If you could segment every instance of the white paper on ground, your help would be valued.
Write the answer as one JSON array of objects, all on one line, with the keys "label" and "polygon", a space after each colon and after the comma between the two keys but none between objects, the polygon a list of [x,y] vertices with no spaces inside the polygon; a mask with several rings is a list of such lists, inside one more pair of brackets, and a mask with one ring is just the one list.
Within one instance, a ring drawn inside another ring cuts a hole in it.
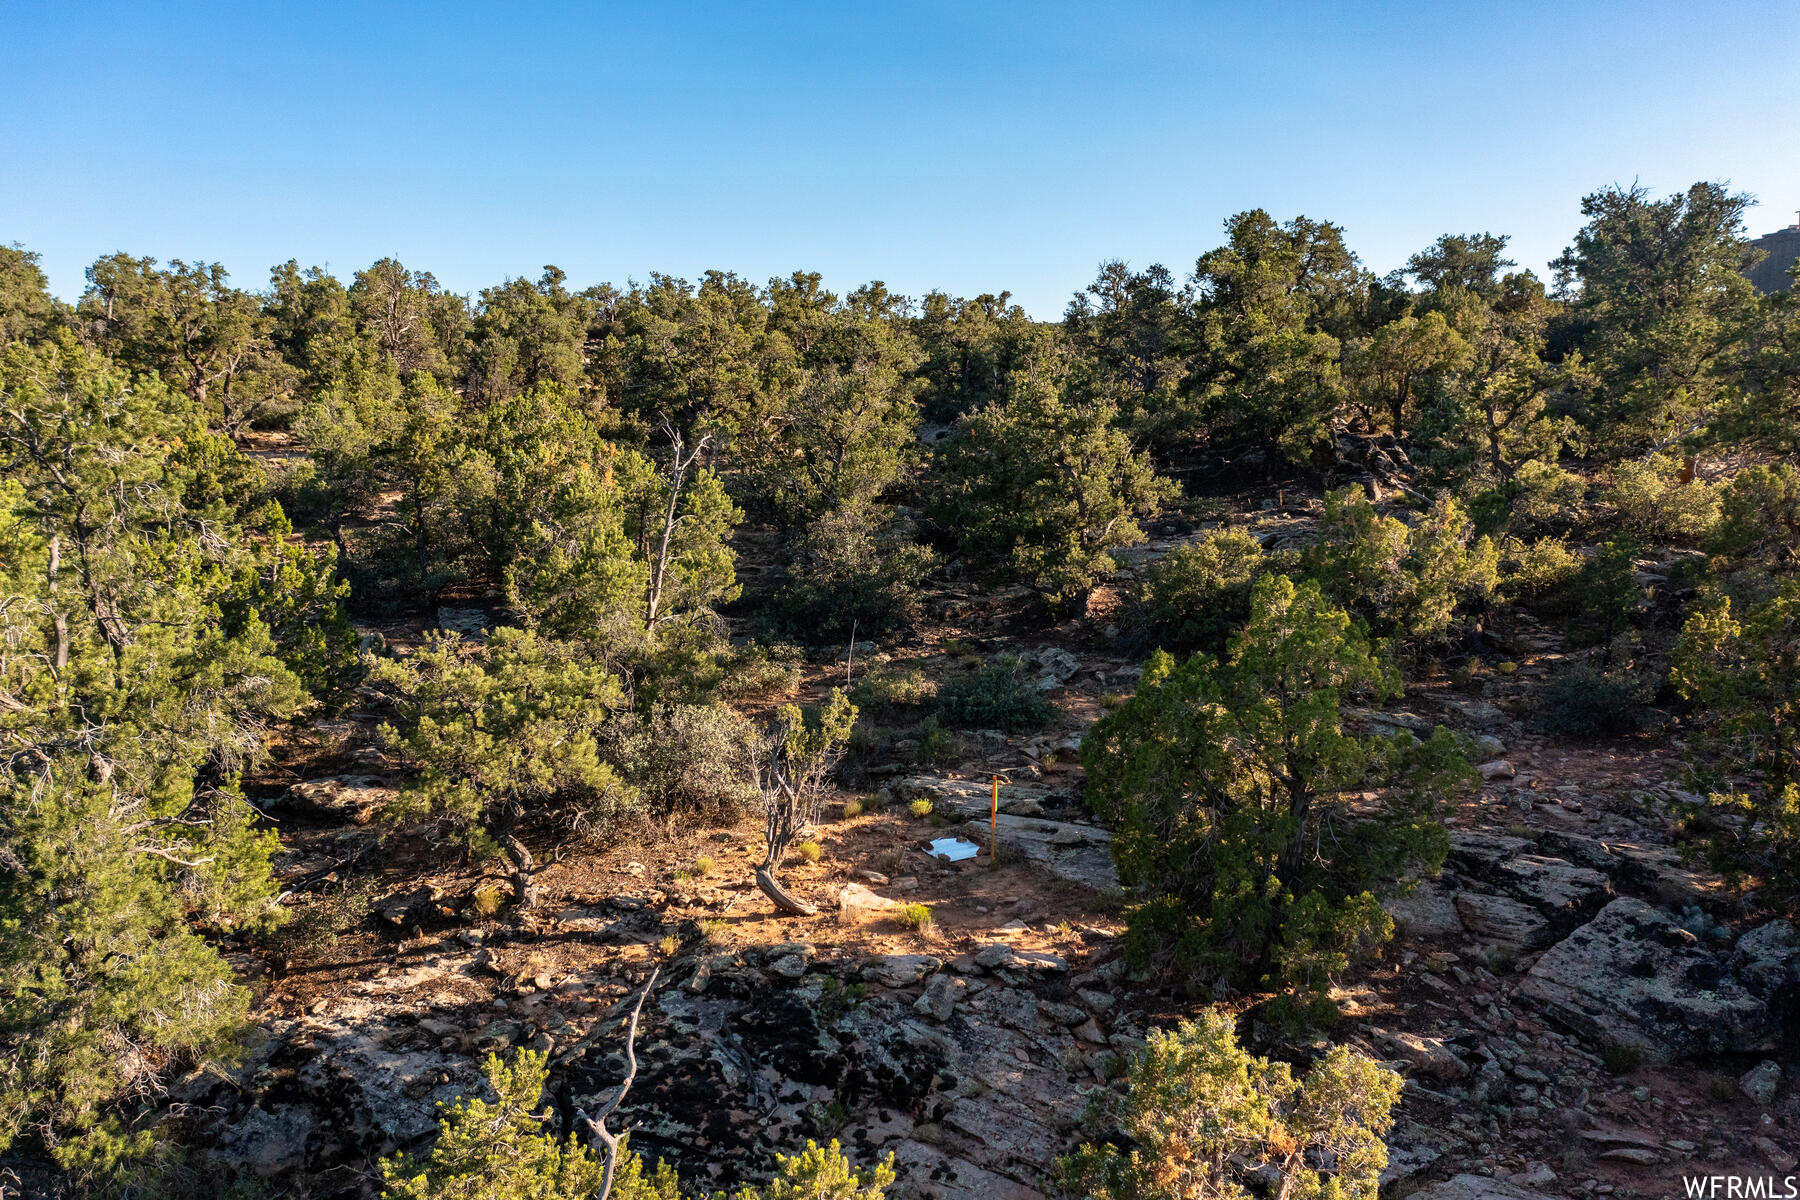
[{"label": "white paper on ground", "polygon": [[941,838],[930,842],[930,853],[951,862],[961,861],[975,857],[980,849],[975,843],[959,838]]}]

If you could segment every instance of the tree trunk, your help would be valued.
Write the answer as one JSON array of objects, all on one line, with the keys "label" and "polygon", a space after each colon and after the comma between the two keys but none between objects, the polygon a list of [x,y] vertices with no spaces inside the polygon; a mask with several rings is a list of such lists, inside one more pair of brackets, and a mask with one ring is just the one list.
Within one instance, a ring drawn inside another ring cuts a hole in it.
[{"label": "tree trunk", "polygon": [[783,888],[775,878],[771,870],[763,865],[755,869],[755,880],[759,888],[781,911],[793,916],[815,916],[819,912],[816,907],[794,897]]},{"label": "tree trunk", "polygon": [[503,838],[502,843],[514,865],[514,882],[515,904],[522,909],[530,909],[538,903],[539,891],[534,878],[535,865],[532,855],[516,835],[508,834]]}]

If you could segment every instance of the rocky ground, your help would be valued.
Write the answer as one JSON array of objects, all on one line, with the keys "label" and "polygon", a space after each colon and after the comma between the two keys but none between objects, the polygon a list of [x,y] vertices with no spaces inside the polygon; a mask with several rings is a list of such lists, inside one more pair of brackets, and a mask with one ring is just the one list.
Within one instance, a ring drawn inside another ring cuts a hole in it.
[{"label": "rocky ground", "polygon": [[[223,1159],[280,1182],[286,1196],[366,1196],[376,1157],[427,1139],[437,1103],[476,1087],[484,1054],[525,1044],[552,1053],[555,1109],[564,1124],[621,1078],[623,1014],[654,965],[661,968],[638,1047],[641,1074],[622,1111],[639,1152],[669,1158],[696,1181],[765,1173],[774,1150],[833,1135],[863,1155],[894,1153],[900,1174],[895,1198],[1043,1196],[1054,1158],[1077,1141],[1090,1095],[1111,1084],[1147,1029],[1176,1020],[1193,1003],[1127,971],[1118,951],[1120,902],[1104,831],[1083,821],[1073,749],[1109,695],[1132,690],[1140,655],[1107,643],[1104,602],[1085,621],[1043,631],[1011,625],[1007,598],[943,595],[937,612],[982,649],[1019,652],[1059,709],[1058,725],[1035,735],[976,734],[954,770],[870,763],[865,813],[827,818],[819,860],[791,868],[794,890],[822,906],[818,918],[779,917],[749,882],[761,823],[647,831],[604,852],[572,852],[542,871],[543,904],[523,915],[495,902],[496,879],[405,839],[380,840],[368,820],[396,782],[355,715],[287,749],[272,788],[286,848],[280,869],[298,920],[277,947],[240,945],[234,959],[256,986],[261,1037],[240,1067],[181,1080],[174,1110]],[[1524,630],[1505,665],[1413,686],[1396,710],[1358,715],[1368,728],[1452,726],[1483,740],[1482,787],[1452,817],[1453,847],[1445,875],[1392,905],[1399,936],[1339,991],[1344,1021],[1332,1034],[1396,1065],[1407,1077],[1384,1191],[1447,1200],[1492,1196],[1683,1195],[1682,1175],[1790,1172],[1800,1119],[1789,1038],[1800,946],[1787,924],[1759,920],[1715,879],[1689,868],[1671,848],[1673,823],[1684,804],[1679,752],[1648,737],[1600,749],[1558,744],[1528,732],[1529,696],[1563,651],[1553,630]],[[924,853],[931,838],[974,839],[982,855],[953,865]],[[1310,509],[1278,503],[1262,513],[1269,537],[1303,526]],[[892,655],[951,671],[938,636]],[[902,920],[906,903],[931,907],[926,928]],[[1002,816],[988,823],[989,788],[1001,777]],[[914,819],[908,801],[932,799],[931,819]]]}]

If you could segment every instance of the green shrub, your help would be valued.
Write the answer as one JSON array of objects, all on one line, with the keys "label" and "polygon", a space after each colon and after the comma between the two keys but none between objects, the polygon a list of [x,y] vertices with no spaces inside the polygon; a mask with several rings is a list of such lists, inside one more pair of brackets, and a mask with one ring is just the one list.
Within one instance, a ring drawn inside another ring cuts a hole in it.
[{"label": "green shrub", "polygon": [[941,687],[939,695],[939,716],[953,725],[974,728],[991,728],[1014,732],[1041,727],[1051,719],[1054,711],[1048,701],[1022,678],[1020,660],[1010,655],[997,655],[988,661],[973,677],[953,681]]},{"label": "green shrub", "polygon": [[473,907],[478,916],[491,917],[501,910],[509,894],[509,889],[490,883],[485,883],[475,889],[472,898]]},{"label": "green shrub", "polygon": [[1340,605],[1361,617],[1378,631],[1421,642],[1442,640],[1460,615],[1481,607],[1498,584],[1499,551],[1489,537],[1474,537],[1472,522],[1458,503],[1445,495],[1412,524],[1377,512],[1358,485],[1328,494],[1316,539],[1301,553],[1301,566]]},{"label": "green shrub", "polygon": [[953,732],[942,727],[936,716],[928,716],[920,722],[915,731],[918,744],[915,753],[916,761],[922,766],[941,766],[955,761],[961,754],[961,741]]},{"label": "green shrub", "polygon": [[661,704],[646,714],[622,713],[608,731],[602,747],[653,812],[688,811],[726,815],[753,808],[759,803],[750,767],[756,733],[750,723],[722,704]]},{"label": "green shrub", "polygon": [[[1331,980],[1362,950],[1389,937],[1392,927],[1378,900],[1402,879],[1437,870],[1448,848],[1439,813],[1443,801],[1473,776],[1456,738],[1444,729],[1417,745],[1411,737],[1360,738],[1344,731],[1339,704],[1355,692],[1377,702],[1397,690],[1397,675],[1381,663],[1347,614],[1327,603],[1318,586],[1267,575],[1255,586],[1250,619],[1222,662],[1200,654],[1182,663],[1159,651],[1147,665],[1137,694],[1096,723],[1081,746],[1089,804],[1116,829],[1112,846],[1122,882],[1146,897],[1129,914],[1129,947],[1139,960],[1161,957],[1199,988],[1216,984],[1278,992],[1275,1016],[1328,1021],[1336,1015],[1327,995]],[[1352,808],[1350,797],[1369,787],[1384,787],[1379,803]],[[1329,855],[1312,849],[1329,836]]]},{"label": "green shrub", "polygon": [[1215,651],[1248,616],[1251,586],[1255,578],[1269,569],[1269,557],[1255,536],[1239,528],[1214,531],[1196,543],[1181,546],[1148,566],[1141,594],[1151,635],[1166,648],[1187,650],[1203,648]]},{"label": "green shrub", "polygon": [[1362,1054],[1342,1046],[1332,1047],[1296,1081],[1288,1064],[1251,1055],[1238,1046],[1229,1016],[1213,1008],[1169,1031],[1155,1030],[1129,1068],[1127,1093],[1104,1107],[1126,1144],[1090,1143],[1057,1164],[1068,1193],[1096,1200],[1195,1200],[1199,1198],[1244,1198],[1253,1194],[1358,1200],[1375,1200],[1388,1156],[1385,1140],[1402,1087],[1402,1077]]},{"label": "green shrub", "polygon": [[1771,467],[1754,467],[1737,474],[1724,489],[1721,498],[1721,518],[1705,544],[1709,553],[1777,573],[1788,573],[1800,569],[1800,473],[1791,464],[1781,463]]},{"label": "green shrub", "polygon": [[797,844],[796,850],[802,860],[808,863],[817,863],[821,858],[823,851],[821,844],[815,840],[806,840]]},{"label": "green shrub", "polygon": [[[490,1054],[484,1067],[495,1101],[463,1096],[441,1114],[437,1139],[425,1156],[398,1155],[381,1161],[385,1200],[589,1200],[598,1193],[606,1165],[573,1134],[561,1142],[542,1128],[550,1113],[541,1107],[548,1070],[545,1054],[521,1049],[507,1063]],[[763,1187],[744,1185],[729,1200],[882,1200],[895,1178],[892,1154],[869,1170],[855,1170],[835,1140],[823,1149],[809,1139],[803,1152],[777,1156],[777,1177]],[[611,1200],[682,1200],[686,1193],[673,1169],[663,1162],[648,1172],[622,1134]],[[664,953],[672,953],[674,938],[664,938]],[[704,1193],[714,1200],[727,1200],[723,1193]]]},{"label": "green shrub", "polygon": [[897,918],[904,927],[915,932],[925,932],[933,926],[934,918],[932,910],[927,904],[913,902],[903,905],[897,912]]},{"label": "green shrub", "polygon": [[1558,538],[1546,537],[1529,542],[1515,539],[1508,542],[1502,551],[1500,592],[1505,599],[1540,611],[1565,611],[1573,602],[1572,589],[1581,572],[1583,559]]},{"label": "green shrub", "polygon": [[1511,482],[1479,492],[1470,502],[1470,512],[1478,531],[1491,533],[1510,532],[1515,534],[1544,529],[1568,529],[1586,496],[1586,483],[1582,478],[1552,463],[1533,460],[1522,464]]},{"label": "green shrub", "polygon": [[1615,509],[1622,525],[1637,537],[1648,541],[1692,544],[1705,537],[1719,519],[1719,488],[1700,480],[1680,481],[1680,463],[1668,455],[1655,455],[1647,459],[1615,464],[1610,482],[1601,497]]},{"label": "green shrub", "polygon": [[891,716],[901,710],[916,708],[936,695],[936,686],[917,664],[899,667],[884,667],[865,673],[850,691],[851,698],[861,711],[872,717]]},{"label": "green shrub", "polygon": [[1694,705],[1691,745],[1695,783],[1709,791],[1708,805],[1690,817],[1691,833],[1715,866],[1735,878],[1751,877],[1761,883],[1764,896],[1789,915],[1800,914],[1800,580],[1792,580],[1776,595],[1735,614],[1730,596],[1717,595],[1700,605],[1687,621],[1675,653],[1671,678],[1679,695]]},{"label": "green shrub", "polygon": [[842,809],[842,815],[844,819],[853,819],[863,814],[864,808],[862,801],[853,798],[844,802]]},{"label": "green shrub", "polygon": [[726,670],[716,692],[724,699],[741,699],[791,695],[801,682],[803,655],[799,648],[785,643],[751,643],[735,653],[726,665]]},{"label": "green shrub", "polygon": [[1636,577],[1640,544],[1627,537],[1616,537],[1601,544],[1585,559],[1570,588],[1576,616],[1569,626],[1576,642],[1604,647],[1604,661],[1610,665],[1616,643],[1632,630],[1634,618],[1643,605],[1643,587]]},{"label": "green shrub", "polygon": [[[463,1096],[441,1114],[437,1139],[424,1157],[397,1156],[381,1161],[385,1200],[484,1200],[516,1197],[537,1200],[588,1200],[599,1191],[605,1165],[573,1134],[561,1141],[543,1130],[544,1116],[538,1115],[548,1074],[547,1055],[520,1049],[508,1063],[490,1053],[484,1067],[495,1101]],[[647,1177],[640,1159],[623,1145],[611,1195],[617,1200],[680,1200],[675,1172],[662,1162]]]},{"label": "green shrub", "polygon": [[1631,1043],[1608,1039],[1601,1044],[1601,1058],[1607,1070],[1617,1075],[1627,1075],[1643,1064],[1645,1056],[1641,1047]]},{"label": "green shrub", "polygon": [[915,818],[922,819],[930,816],[934,810],[934,804],[930,799],[920,798],[911,802],[908,809]]},{"label": "green shrub", "polygon": [[1573,668],[1556,674],[1543,688],[1537,700],[1535,722],[1540,729],[1554,735],[1579,739],[1624,736],[1642,728],[1641,709],[1644,699],[1642,687],[1626,673]]}]

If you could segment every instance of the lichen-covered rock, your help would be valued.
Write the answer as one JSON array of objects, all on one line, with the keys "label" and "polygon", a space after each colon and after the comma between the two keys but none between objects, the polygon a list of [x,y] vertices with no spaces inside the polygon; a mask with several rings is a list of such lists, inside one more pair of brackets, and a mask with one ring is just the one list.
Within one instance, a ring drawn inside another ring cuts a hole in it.
[{"label": "lichen-covered rock", "polygon": [[1388,1052],[1412,1066],[1418,1073],[1446,1082],[1461,1079],[1470,1073],[1471,1067],[1442,1038],[1428,1037],[1402,1031],[1384,1036],[1382,1042]]},{"label": "lichen-covered rock", "polygon": [[1399,934],[1414,937],[1445,937],[1463,934],[1464,927],[1456,909],[1452,893],[1446,884],[1436,881],[1426,881],[1419,884],[1409,893],[1385,900],[1383,908],[1394,920]]},{"label": "lichen-covered rock", "polygon": [[1550,921],[1534,908],[1509,897],[1461,891],[1455,898],[1455,906],[1465,928],[1476,939],[1518,953],[1545,947],[1555,939]]},{"label": "lichen-covered rock", "polygon": [[926,954],[880,955],[871,959],[862,972],[863,979],[893,988],[899,988],[918,983],[922,978],[940,969],[943,964],[941,958]]},{"label": "lichen-covered rock", "polygon": [[1598,1045],[1613,1041],[1634,1046],[1652,1061],[1668,1061],[1695,1053],[1767,1051],[1778,1046],[1780,1032],[1767,1003],[1731,974],[1720,957],[1708,951],[1669,914],[1631,897],[1611,901],[1595,918],[1542,955],[1521,984],[1516,994],[1538,1005],[1547,1015]]},{"label": "lichen-covered rock", "polygon": [[1544,1194],[1500,1180],[1471,1174],[1459,1174],[1447,1180],[1436,1183],[1412,1194],[1411,1200],[1549,1200]]},{"label": "lichen-covered rock", "polygon": [[1787,995],[1800,981],[1800,936],[1789,921],[1776,919],[1748,931],[1737,940],[1733,957],[1734,972],[1760,997],[1787,1008]]},{"label": "lichen-covered rock", "polygon": [[392,781],[373,775],[342,775],[305,781],[291,785],[283,796],[282,802],[287,805],[350,821],[355,824],[367,824],[385,807],[397,797],[398,792]]},{"label": "lichen-covered rock", "polygon": [[1612,895],[1611,882],[1602,872],[1557,858],[1533,854],[1522,854],[1501,861],[1492,868],[1491,879],[1502,890],[1568,928],[1596,912]]}]

